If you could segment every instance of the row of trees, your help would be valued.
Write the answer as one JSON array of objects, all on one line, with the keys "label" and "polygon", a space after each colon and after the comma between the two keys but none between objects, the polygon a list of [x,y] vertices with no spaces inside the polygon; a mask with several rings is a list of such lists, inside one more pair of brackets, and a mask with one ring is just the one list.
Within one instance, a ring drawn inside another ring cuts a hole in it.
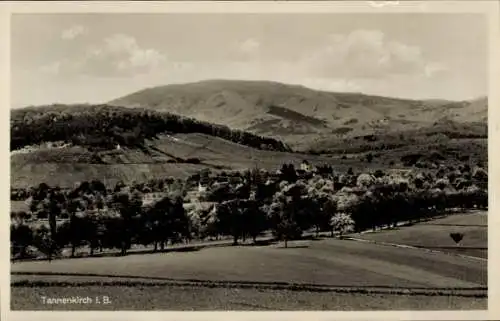
[{"label": "row of trees", "polygon": [[117,144],[136,147],[142,145],[145,139],[155,138],[159,133],[201,133],[211,135],[255,148],[279,151],[287,151],[291,150],[283,143],[275,139],[261,136],[238,130],[231,129],[226,126],[212,124],[172,114],[137,108],[127,108],[105,105],[81,105],[75,106],[58,105],[49,107],[29,108],[11,111],[11,150],[19,149],[25,146],[37,145],[46,142],[63,141],[86,147],[109,149],[114,148]]},{"label": "row of trees", "polygon": [[[271,231],[276,238],[287,241],[301,236],[304,231],[342,233],[352,229],[357,232],[407,221],[411,222],[441,214],[452,208],[487,208],[487,172],[479,168],[463,172],[452,180],[448,178],[451,173],[458,175],[459,169],[431,174],[410,172],[393,174],[380,171],[356,175],[351,171],[339,175],[330,171],[327,166],[314,173],[300,173],[291,165],[285,165],[277,176],[261,170],[244,171],[236,180],[209,183],[205,191],[188,193],[186,185],[166,184],[165,197],[150,205],[143,204],[143,194],[139,189],[119,184],[110,191],[99,181],[86,182],[69,191],[65,191],[42,184],[30,191],[31,199],[30,213],[14,213],[12,219],[11,240],[15,254],[25,257],[28,246],[33,245],[50,257],[60,249],[70,245],[73,256],[78,246],[87,245],[92,255],[95,249],[118,248],[124,256],[133,244],[153,245],[154,249],[163,249],[167,244],[211,237],[230,236],[235,244],[245,238],[255,238],[265,231]],[[47,219],[48,226],[38,226],[29,218]],[[57,220],[63,217],[67,218],[63,222]],[[462,179],[470,176],[471,180]]]},{"label": "row of trees", "polygon": [[[32,245],[50,258],[68,245],[71,249],[71,256],[74,256],[77,248],[83,245],[89,246],[91,256],[97,248],[119,249],[124,256],[132,244],[154,245],[155,251],[159,246],[163,249],[168,241],[175,243],[183,239],[190,238],[190,223],[183,206],[183,201],[180,196],[174,197],[167,196],[151,206],[145,207],[141,195],[135,191],[120,190],[104,197],[98,192],[94,194],[75,194],[65,197],[56,188],[49,191],[46,198],[41,200],[33,198],[30,213],[22,212],[12,213],[11,240],[13,247],[13,254],[23,257],[27,255],[27,248]],[[68,219],[58,219],[63,216]],[[49,224],[44,224],[46,218]]]}]

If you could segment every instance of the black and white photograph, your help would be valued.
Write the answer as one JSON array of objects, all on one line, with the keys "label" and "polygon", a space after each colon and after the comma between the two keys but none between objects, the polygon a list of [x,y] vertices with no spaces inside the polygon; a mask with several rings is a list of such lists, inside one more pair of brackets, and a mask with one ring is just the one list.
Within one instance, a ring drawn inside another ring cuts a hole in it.
[{"label": "black and white photograph", "polygon": [[[488,203],[488,122],[491,60],[490,15],[484,10],[451,12],[417,9],[391,10],[391,3],[405,7],[404,2],[386,1],[386,7],[373,9],[377,1],[361,1],[373,11],[323,10],[318,3],[315,11],[278,10],[294,4],[275,4],[272,11],[247,10],[181,11],[92,12],[90,1],[86,12],[15,12],[10,15],[10,137],[10,206],[10,310],[16,311],[488,311]],[[494,4],[477,1],[482,7],[497,9]]]}]

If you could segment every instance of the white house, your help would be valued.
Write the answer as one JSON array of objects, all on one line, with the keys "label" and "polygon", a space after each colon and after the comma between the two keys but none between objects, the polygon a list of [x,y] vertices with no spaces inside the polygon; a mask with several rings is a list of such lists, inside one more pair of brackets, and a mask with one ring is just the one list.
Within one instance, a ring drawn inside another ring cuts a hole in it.
[{"label": "white house", "polygon": [[200,182],[199,181],[198,188],[198,192],[205,192],[207,190],[207,186],[204,185]]},{"label": "white house", "polygon": [[312,167],[307,160],[305,160],[301,163],[300,168],[301,170],[305,171],[309,171],[313,168]]}]

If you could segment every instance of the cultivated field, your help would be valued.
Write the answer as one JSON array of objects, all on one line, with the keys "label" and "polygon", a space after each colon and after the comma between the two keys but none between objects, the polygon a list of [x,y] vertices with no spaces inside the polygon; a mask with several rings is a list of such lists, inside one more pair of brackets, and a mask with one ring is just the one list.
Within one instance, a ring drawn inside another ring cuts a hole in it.
[{"label": "cultivated field", "polygon": [[[394,243],[426,248],[443,252],[463,254],[483,258],[487,258],[488,252],[488,228],[487,221],[488,217],[486,212],[452,215],[441,219],[437,219],[417,224],[413,226],[408,226],[396,229],[379,231],[374,233],[366,233],[355,236],[363,239],[381,242]],[[456,245],[449,235],[451,233],[463,233],[464,237],[459,247]]]},{"label": "cultivated field", "polygon": [[[264,151],[237,144],[212,136],[200,134],[178,134],[173,136],[160,135],[159,139],[148,141],[148,154],[135,149],[124,148],[119,151],[114,151],[114,155],[102,154],[100,157],[103,163],[94,163],[86,161],[70,161],[71,157],[66,154],[63,158],[64,153],[73,153],[72,149],[56,149],[44,152],[42,159],[39,152],[19,153],[11,156],[11,187],[16,188],[26,188],[37,185],[43,182],[52,186],[73,187],[76,182],[89,181],[93,179],[99,179],[109,186],[113,186],[120,180],[126,183],[147,181],[151,179],[172,177],[179,178],[186,178],[207,168],[215,172],[253,168],[257,165],[261,168],[269,170],[278,170],[283,163],[290,162],[298,165],[305,159],[314,164],[336,164],[336,169],[345,171],[349,168],[360,164],[359,160],[353,159],[341,160],[318,156],[284,152]],[[170,163],[174,157],[181,158],[197,158],[201,164],[179,163]],[[92,153],[86,151],[86,158],[90,157]],[[371,167],[380,168],[375,163]]]},{"label": "cultivated field", "polygon": [[59,260],[48,262],[25,262],[12,264],[12,309],[57,309],[62,307],[41,304],[41,296],[109,296],[114,303],[107,305],[74,305],[63,309],[132,309],[136,308],[173,310],[186,309],[233,309],[237,310],[274,309],[320,309],[341,310],[364,309],[485,309],[487,304],[487,261],[455,256],[347,240],[329,239],[325,240],[291,242],[288,249],[284,249],[281,244],[268,246],[247,246],[208,248],[193,252],[141,255],[131,255],[124,257],[87,258]]}]

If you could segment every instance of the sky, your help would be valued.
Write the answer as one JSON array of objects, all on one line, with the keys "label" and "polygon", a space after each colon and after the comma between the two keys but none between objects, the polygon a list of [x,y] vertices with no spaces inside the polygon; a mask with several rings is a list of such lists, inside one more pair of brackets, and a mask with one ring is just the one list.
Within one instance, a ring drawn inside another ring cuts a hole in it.
[{"label": "sky", "polygon": [[369,94],[416,99],[435,99],[466,100],[488,95],[488,45],[487,22],[484,16],[471,14],[406,13],[367,14],[355,13],[233,14],[197,13],[126,14],[95,13],[91,14],[13,14],[11,20],[11,108],[57,103],[102,103],[148,87],[213,79],[268,80],[301,85],[315,89],[342,92],[360,92]]}]

